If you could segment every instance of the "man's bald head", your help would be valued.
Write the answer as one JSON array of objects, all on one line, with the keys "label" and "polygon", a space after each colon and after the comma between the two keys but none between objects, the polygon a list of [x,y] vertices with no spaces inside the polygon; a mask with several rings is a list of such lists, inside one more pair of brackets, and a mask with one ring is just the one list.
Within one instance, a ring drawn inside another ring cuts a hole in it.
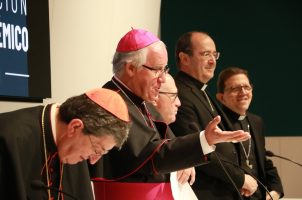
[{"label": "man's bald head", "polygon": [[181,105],[178,96],[178,91],[173,78],[170,74],[166,74],[165,78],[166,80],[161,86],[159,94],[159,98],[156,102],[156,107],[158,111],[162,116],[164,120],[167,124],[169,124],[175,121],[178,108]]}]

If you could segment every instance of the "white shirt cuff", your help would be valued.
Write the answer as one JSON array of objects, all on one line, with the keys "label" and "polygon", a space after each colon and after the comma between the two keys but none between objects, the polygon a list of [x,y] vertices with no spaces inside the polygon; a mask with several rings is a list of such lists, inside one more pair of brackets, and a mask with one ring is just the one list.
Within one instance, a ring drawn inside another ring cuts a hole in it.
[{"label": "white shirt cuff", "polygon": [[202,150],[204,155],[208,154],[214,151],[215,151],[216,146],[214,145],[210,146],[207,141],[205,137],[204,131],[201,131],[200,134],[200,141]]}]

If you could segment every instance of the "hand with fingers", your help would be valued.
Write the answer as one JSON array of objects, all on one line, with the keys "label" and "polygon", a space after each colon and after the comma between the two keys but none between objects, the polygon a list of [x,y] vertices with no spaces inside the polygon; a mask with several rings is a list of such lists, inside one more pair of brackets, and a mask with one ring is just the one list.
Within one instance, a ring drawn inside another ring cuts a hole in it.
[{"label": "hand with fingers", "polygon": [[[272,190],[274,191],[270,191],[270,194],[269,196],[268,193],[266,196],[266,200],[278,200],[280,199],[280,194],[276,191]],[[272,196],[273,199],[271,199],[270,195]]]},{"label": "hand with fingers", "polygon": [[177,171],[177,179],[180,184],[185,184],[183,183],[189,182],[190,186],[191,185],[195,182],[195,169],[196,168],[192,167],[187,169]]},{"label": "hand with fingers", "polygon": [[248,197],[254,194],[254,193],[257,189],[258,187],[257,181],[251,176],[247,174],[245,174],[245,178],[244,183],[241,190],[241,194],[246,197]]},{"label": "hand with fingers", "polygon": [[249,133],[242,130],[232,131],[222,131],[218,126],[221,120],[221,118],[220,116],[216,116],[207,126],[205,129],[205,137],[209,145],[213,145],[219,143],[227,142],[238,141],[238,142],[247,140],[251,137]]}]

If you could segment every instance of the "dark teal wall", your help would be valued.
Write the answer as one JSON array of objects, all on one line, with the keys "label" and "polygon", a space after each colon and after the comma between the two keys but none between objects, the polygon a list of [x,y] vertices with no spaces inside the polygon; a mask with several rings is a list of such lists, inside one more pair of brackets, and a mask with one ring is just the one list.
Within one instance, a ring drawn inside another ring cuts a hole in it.
[{"label": "dark teal wall", "polygon": [[[266,123],[266,135],[275,136],[302,136],[302,110],[301,106],[302,98],[302,65],[301,61],[302,55],[302,13],[300,4],[298,0],[280,1],[282,0],[265,0],[243,1],[235,0],[231,1],[175,0],[162,0],[161,15],[161,39],[167,44],[169,55],[169,64],[172,69],[172,73],[176,72],[174,57],[174,46],[177,39],[183,32],[194,30],[201,30],[209,33],[215,41],[217,50],[221,52],[221,57],[218,62],[216,72],[216,77],[223,68],[230,66],[236,66],[244,68],[249,71],[251,81],[255,87],[254,92],[254,98],[250,110],[255,113],[263,117]],[[216,78],[209,82],[212,94],[216,93]]]}]

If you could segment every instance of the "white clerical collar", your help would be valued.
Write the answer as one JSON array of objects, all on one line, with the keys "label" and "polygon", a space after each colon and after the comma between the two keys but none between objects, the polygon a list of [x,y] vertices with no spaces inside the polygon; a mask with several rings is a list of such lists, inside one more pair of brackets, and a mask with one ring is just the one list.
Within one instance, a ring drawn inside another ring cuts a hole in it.
[{"label": "white clerical collar", "polygon": [[246,116],[247,115],[240,115],[238,119],[240,121],[244,120]]},{"label": "white clerical collar", "polygon": [[57,103],[53,104],[52,103],[50,115],[51,122],[51,126],[53,137],[56,144],[56,112],[57,108],[61,105]]},{"label": "white clerical collar", "polygon": [[204,92],[207,86],[207,84],[204,84],[201,89],[201,91],[203,91]]}]

